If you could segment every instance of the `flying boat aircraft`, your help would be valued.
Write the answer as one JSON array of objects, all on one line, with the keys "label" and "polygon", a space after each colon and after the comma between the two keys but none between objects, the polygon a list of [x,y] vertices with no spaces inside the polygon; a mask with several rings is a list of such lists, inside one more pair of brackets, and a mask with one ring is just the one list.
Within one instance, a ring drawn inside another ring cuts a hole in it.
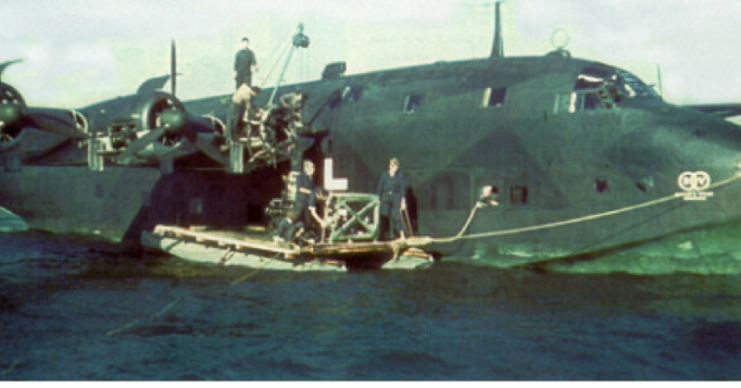
[{"label": "flying boat aircraft", "polygon": [[[346,191],[372,193],[390,158],[399,157],[408,185],[409,220],[414,234],[432,237],[437,254],[496,258],[497,265],[514,266],[630,247],[676,233],[739,221],[741,130],[723,118],[739,113],[741,104],[685,107],[668,104],[654,89],[629,71],[599,61],[575,58],[562,46],[542,56],[505,57],[497,4],[494,40],[490,57],[345,75],[348,65],[341,61],[326,66],[320,80],[265,89],[253,102],[269,111],[275,106],[274,95],[299,89],[309,97],[303,109],[302,158],[316,161],[319,181],[329,186],[338,178],[346,179]],[[72,111],[53,111],[64,117],[62,129],[48,123],[20,117],[37,117],[10,85],[3,84],[3,136],[14,145],[0,149],[5,166],[0,172],[0,203],[25,219],[34,228],[53,231],[98,234],[113,240],[138,243],[140,233],[159,224],[194,225],[227,228],[267,222],[265,210],[271,200],[282,195],[292,163],[285,153],[273,152],[271,158],[258,160],[224,135],[231,102],[230,95],[182,101],[160,90],[166,78],[175,81],[174,65],[170,76],[146,82],[135,94]],[[489,187],[500,206],[477,208],[482,187]],[[309,39],[300,31],[294,37],[294,49],[307,48]],[[56,143],[25,132],[55,136]],[[30,151],[43,146],[45,152]]]}]

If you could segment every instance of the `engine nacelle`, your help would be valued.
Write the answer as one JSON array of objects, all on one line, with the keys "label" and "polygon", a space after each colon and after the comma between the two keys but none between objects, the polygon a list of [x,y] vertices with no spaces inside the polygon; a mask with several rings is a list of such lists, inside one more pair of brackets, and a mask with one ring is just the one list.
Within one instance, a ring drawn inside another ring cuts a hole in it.
[{"label": "engine nacelle", "polygon": [[137,119],[139,130],[150,130],[165,126],[169,127],[168,133],[175,133],[181,129],[185,124],[187,118],[185,108],[178,98],[168,93],[159,91],[153,93],[147,98],[140,99],[137,108],[132,115],[132,118]]},{"label": "engine nacelle", "polygon": [[[98,104],[89,108],[95,128],[105,125],[107,136],[99,137],[90,142],[89,159],[91,169],[99,171],[103,169],[103,158],[109,158],[119,164],[158,164],[163,167],[163,171],[171,171],[174,160],[200,152],[220,162],[223,157],[219,148],[223,140],[224,123],[216,118],[189,116],[181,102],[171,94],[159,91],[138,94]],[[100,129],[95,132],[100,133]]]},{"label": "engine nacelle", "polygon": [[16,143],[23,129],[22,120],[26,116],[27,106],[21,94],[14,88],[8,84],[0,82],[0,152],[13,147]]},{"label": "engine nacelle", "polygon": [[68,110],[75,128],[81,133],[88,134],[90,130],[89,123],[86,117],[80,112],[76,110]]},{"label": "engine nacelle", "polygon": [[88,123],[84,115],[77,111],[52,108],[43,108],[27,107],[22,95],[10,85],[0,82],[0,152],[8,151],[19,148],[22,153],[38,154],[55,147],[71,138],[87,139]]},{"label": "engine nacelle", "polygon": [[[107,109],[114,111],[127,111],[131,113],[117,114],[115,118],[108,123],[108,133],[110,140],[110,149],[124,152],[128,148],[133,146],[138,149],[133,153],[138,157],[146,159],[156,158],[157,154],[170,151],[181,142],[183,137],[181,131],[187,123],[187,114],[183,105],[176,97],[164,92],[158,91],[150,94],[127,97],[128,108],[120,106],[120,101],[113,101],[114,106]],[[161,132],[160,136],[148,137],[153,131]],[[146,140],[152,140],[143,145]]]}]

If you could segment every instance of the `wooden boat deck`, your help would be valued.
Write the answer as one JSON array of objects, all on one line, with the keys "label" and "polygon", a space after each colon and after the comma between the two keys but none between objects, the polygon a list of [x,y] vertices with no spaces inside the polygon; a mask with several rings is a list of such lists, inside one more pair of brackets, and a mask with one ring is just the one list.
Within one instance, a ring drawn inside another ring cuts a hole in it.
[{"label": "wooden boat deck", "polygon": [[350,267],[365,268],[380,267],[404,255],[408,250],[414,257],[432,260],[432,256],[419,249],[413,249],[426,245],[429,239],[419,238],[379,242],[366,241],[362,242],[322,243],[303,246],[282,242],[274,242],[270,236],[263,232],[257,231],[213,230],[199,230],[195,228],[188,229],[174,226],[158,225],[151,234],[157,238],[164,239],[173,239],[205,247],[212,247],[226,253],[231,252],[250,252],[267,257],[279,257],[298,262],[306,262],[314,260],[333,261],[344,263]]}]

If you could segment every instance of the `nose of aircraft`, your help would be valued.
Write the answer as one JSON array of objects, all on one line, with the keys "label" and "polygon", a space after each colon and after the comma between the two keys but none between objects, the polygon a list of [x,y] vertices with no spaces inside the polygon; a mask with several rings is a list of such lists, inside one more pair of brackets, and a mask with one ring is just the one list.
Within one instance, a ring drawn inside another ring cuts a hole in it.
[{"label": "nose of aircraft", "polygon": [[722,120],[713,118],[709,120],[697,122],[702,125],[693,126],[691,130],[692,141],[687,143],[687,150],[696,161],[707,168],[714,168],[726,172],[737,172],[741,166],[741,126]]}]

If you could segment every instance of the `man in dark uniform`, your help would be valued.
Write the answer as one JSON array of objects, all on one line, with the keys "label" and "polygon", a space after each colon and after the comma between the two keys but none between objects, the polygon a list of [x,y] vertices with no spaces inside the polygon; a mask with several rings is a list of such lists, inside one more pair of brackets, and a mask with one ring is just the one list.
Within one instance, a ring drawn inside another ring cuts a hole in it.
[{"label": "man in dark uniform", "polygon": [[312,161],[308,160],[304,160],[304,170],[300,173],[296,179],[296,196],[294,209],[298,212],[298,220],[303,222],[304,225],[309,225],[310,220],[310,216],[308,213],[309,202],[314,190],[314,185],[313,176],[315,171],[315,167]]},{"label": "man in dark uniform", "polygon": [[245,37],[242,40],[240,45],[241,49],[237,52],[234,64],[234,77],[236,81],[236,88],[238,89],[242,84],[246,84],[248,87],[252,87],[252,76],[253,68],[256,72],[257,63],[255,55],[253,51],[249,49],[249,39]]},{"label": "man in dark uniform", "polygon": [[392,158],[389,163],[389,170],[383,174],[379,180],[377,191],[380,201],[380,229],[379,240],[386,240],[388,231],[388,239],[395,239],[399,235],[404,239],[402,219],[402,213],[406,208],[406,185],[404,177],[402,173],[398,171],[399,167],[399,162],[396,158]]},{"label": "man in dark uniform", "polygon": [[279,224],[274,237],[274,241],[277,243],[284,242],[293,242],[297,236],[302,234],[304,227],[303,223],[298,220],[298,215],[294,209],[289,209],[286,214]]},{"label": "man in dark uniform", "polygon": [[298,92],[294,92],[283,95],[280,99],[282,107],[285,109],[285,113],[289,120],[294,121],[296,120],[301,121],[301,112],[304,106],[306,98],[305,94],[299,91]]},{"label": "man in dark uniform", "polygon": [[315,234],[317,241],[321,241],[324,237],[322,233],[328,224],[320,214],[326,215],[326,205],[325,201],[327,198],[327,192],[321,187],[315,188],[310,197],[307,210],[311,219],[309,224],[307,224],[307,229],[311,230]]}]

